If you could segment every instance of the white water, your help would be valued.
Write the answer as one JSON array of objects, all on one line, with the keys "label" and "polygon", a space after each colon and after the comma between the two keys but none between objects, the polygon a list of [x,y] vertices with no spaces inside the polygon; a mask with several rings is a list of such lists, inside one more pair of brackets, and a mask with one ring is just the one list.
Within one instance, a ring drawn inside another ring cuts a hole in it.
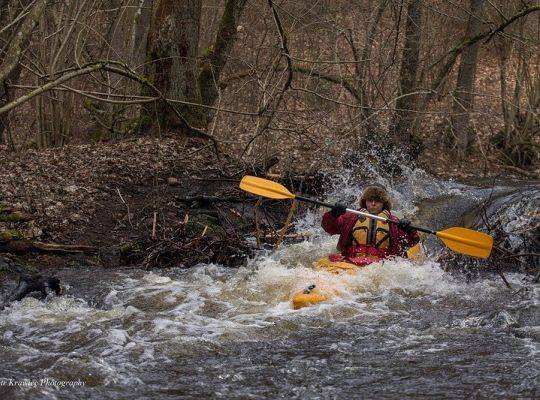
[{"label": "white water", "polygon": [[[496,275],[467,283],[464,277],[448,275],[432,257],[416,262],[400,259],[388,260],[362,268],[354,275],[337,275],[311,270],[310,264],[335,249],[336,239],[326,236],[318,226],[320,214],[312,211],[296,227],[310,239],[259,255],[237,270],[215,265],[202,265],[186,270],[139,271],[96,271],[91,268],[59,270],[59,278],[71,284],[67,295],[42,302],[28,298],[13,304],[0,314],[0,344],[3,350],[0,377],[20,380],[49,378],[64,381],[84,380],[85,387],[0,387],[0,393],[11,398],[85,398],[126,397],[127,392],[150,398],[246,398],[441,397],[462,398],[473,393],[485,398],[533,397],[537,394],[540,345],[540,289],[525,282],[522,274],[507,274],[514,291],[508,291]],[[340,289],[341,296],[326,303],[296,311],[290,305],[291,294],[306,287],[318,279]],[[409,187],[439,196],[440,190],[419,185],[426,178],[413,171]],[[352,184],[344,195],[353,197],[360,189]]]}]

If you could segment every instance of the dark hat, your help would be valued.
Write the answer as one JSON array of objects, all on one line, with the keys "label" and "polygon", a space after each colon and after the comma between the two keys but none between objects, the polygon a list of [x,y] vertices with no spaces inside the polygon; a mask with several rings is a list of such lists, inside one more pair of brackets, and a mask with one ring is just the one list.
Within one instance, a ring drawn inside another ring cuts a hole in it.
[{"label": "dark hat", "polygon": [[377,200],[383,202],[383,209],[389,211],[391,210],[392,206],[391,200],[389,195],[386,190],[382,186],[376,185],[371,185],[366,187],[365,187],[360,200],[360,205],[362,208],[366,208],[366,201],[371,200]]}]

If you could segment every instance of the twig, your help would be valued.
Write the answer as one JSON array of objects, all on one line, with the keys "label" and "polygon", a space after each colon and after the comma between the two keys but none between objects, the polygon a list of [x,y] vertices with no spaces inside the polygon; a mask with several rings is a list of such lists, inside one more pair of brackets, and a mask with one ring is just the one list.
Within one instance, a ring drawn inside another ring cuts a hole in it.
[{"label": "twig", "polygon": [[513,254],[501,257],[498,259],[500,260],[512,258],[525,257],[525,256],[536,257],[540,256],[540,253],[521,253],[519,254]]},{"label": "twig", "polygon": [[122,202],[123,202],[127,209],[127,214],[128,220],[130,224],[131,227],[133,227],[133,225],[131,219],[131,215],[130,211],[129,206],[126,202],[122,196],[120,191],[118,187],[117,190],[116,188],[117,192]]},{"label": "twig", "polygon": [[237,183],[237,185],[240,181],[239,179],[225,178],[214,178],[196,177],[192,177],[193,180],[217,182],[230,182]]},{"label": "twig", "polygon": [[153,216],[152,237],[152,240],[155,240],[156,236],[156,231],[157,217],[157,213],[158,212],[154,211]]},{"label": "twig", "polygon": [[49,82],[5,105],[0,108],[0,114],[7,112],[14,108],[47,91],[59,86],[75,77],[87,74],[101,70],[114,73],[136,81],[149,88],[159,96],[159,99],[163,101],[176,116],[180,122],[181,126],[190,136],[204,138],[212,141],[217,157],[219,158],[219,149],[218,142],[213,136],[201,129],[191,126],[181,113],[174,107],[173,102],[165,97],[157,87],[144,78],[132,71],[129,66],[121,62],[108,60],[93,62],[81,67],[67,69],[53,75],[54,76],[60,75],[59,78]]},{"label": "twig", "polygon": [[[293,79],[294,74],[293,71],[293,66],[287,42],[287,37],[285,33],[278,14],[272,1],[273,0],[268,0],[269,7],[272,11],[273,18],[280,38],[280,47],[281,52],[278,63],[282,56],[285,58],[287,65],[286,72],[287,70],[287,78],[275,101],[275,109],[269,112],[261,126],[258,126],[256,133],[245,146],[242,155],[246,154],[254,140],[265,133],[270,125],[271,122],[283,99],[286,92],[290,89]],[[260,108],[259,115],[265,115],[269,108],[272,100],[270,100]]]},{"label": "twig", "polygon": [[494,30],[491,33],[484,43],[488,43],[492,38],[494,35],[502,31],[516,20],[527,15],[528,14],[536,11],[540,11],[540,6],[531,6],[533,7],[526,8],[524,9],[520,12],[508,19],[502,24]]},{"label": "twig", "polygon": [[[176,200],[183,203],[200,203],[203,205],[209,205],[215,203],[222,203],[226,202],[239,203],[249,203],[257,200],[253,197],[244,198],[228,196],[230,197],[205,196],[195,196],[193,197],[185,197],[183,198],[179,197],[175,197],[175,201]],[[218,181],[222,181],[221,179]]]},{"label": "twig", "polygon": [[213,144],[208,144],[206,145],[194,150],[186,155],[188,157],[189,157],[211,146]]},{"label": "twig", "polygon": [[280,246],[288,229],[295,211],[296,211],[298,203],[296,199],[293,199],[287,218],[285,223],[283,227],[280,231],[278,240],[275,246],[275,250],[276,249]]},{"label": "twig", "polygon": [[256,228],[256,242],[257,248],[260,248],[260,233],[259,214],[259,206],[261,205],[262,201],[262,197],[259,197],[254,207],[254,212]]},{"label": "twig", "polygon": [[497,272],[502,279],[508,289],[511,289],[512,288],[508,281],[507,280],[502,272],[498,270]]}]

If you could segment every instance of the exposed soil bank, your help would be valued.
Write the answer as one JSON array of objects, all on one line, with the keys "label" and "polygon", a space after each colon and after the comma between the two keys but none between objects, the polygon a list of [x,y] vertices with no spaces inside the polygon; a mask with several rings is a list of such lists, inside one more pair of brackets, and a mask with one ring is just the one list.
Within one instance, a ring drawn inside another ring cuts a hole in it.
[{"label": "exposed soil bank", "polygon": [[[149,268],[159,265],[189,266],[201,262],[217,262],[227,265],[238,265],[249,253],[251,246],[247,245],[246,237],[255,236],[254,209],[257,199],[238,189],[238,183],[243,175],[264,172],[268,166],[242,164],[228,158],[217,160],[212,148],[201,142],[188,142],[172,139],[154,139],[142,138],[114,143],[68,147],[41,151],[31,151],[10,155],[5,153],[1,163],[4,177],[0,183],[0,202],[3,206],[3,218],[0,222],[0,247],[11,243],[11,255],[4,252],[3,257],[40,269],[71,264],[95,264],[110,267],[134,264]],[[263,202],[258,205],[260,236],[281,229],[290,206],[289,202]],[[40,242],[82,246],[89,246],[91,250],[71,253],[48,251],[13,251],[13,243],[21,244],[21,238],[30,243]]]},{"label": "exposed soil bank", "polygon": [[[2,269],[11,270],[17,264],[40,270],[61,266],[83,264],[109,267],[135,265],[147,268],[172,265],[186,267],[202,262],[213,262],[233,266],[240,265],[253,249],[253,238],[258,237],[260,245],[276,242],[291,205],[288,201],[264,201],[256,206],[257,199],[237,188],[242,175],[274,172],[279,170],[279,159],[262,160],[254,164],[243,163],[223,155],[218,159],[209,143],[168,138],[159,139],[139,138],[119,142],[75,146],[37,151],[31,150],[14,154],[2,151],[0,165],[4,173],[0,185],[0,252],[3,258]],[[287,178],[283,183],[294,190],[300,187],[303,193],[321,195],[323,183],[320,175],[305,176],[297,172],[279,171],[281,176]],[[41,243],[75,247],[55,249],[41,249]],[[467,175],[454,168],[455,176]],[[500,176],[500,171],[494,170],[492,176]]]}]

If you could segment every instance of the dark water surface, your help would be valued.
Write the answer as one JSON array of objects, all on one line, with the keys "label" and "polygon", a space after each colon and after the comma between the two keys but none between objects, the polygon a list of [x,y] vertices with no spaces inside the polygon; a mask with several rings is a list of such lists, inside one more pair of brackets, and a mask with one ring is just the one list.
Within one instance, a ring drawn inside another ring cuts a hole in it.
[{"label": "dark water surface", "polygon": [[[0,314],[1,376],[19,380],[83,381],[85,386],[68,387],[42,386],[13,387],[4,379],[3,396],[22,398],[116,398],[137,397],[160,398],[431,398],[534,398],[538,396],[540,360],[539,292],[537,287],[513,295],[495,278],[469,283],[451,277],[430,261],[414,265],[407,261],[391,261],[368,267],[357,274],[333,283],[347,287],[343,299],[297,311],[290,309],[289,293],[306,284],[314,272],[299,266],[284,265],[287,254],[263,258],[257,264],[236,271],[208,264],[188,271],[135,271],[111,272],[88,269],[59,271],[62,280],[78,282],[69,289],[79,295],[49,299],[44,303],[29,298]],[[109,282],[105,288],[95,288],[96,272]],[[522,275],[508,276],[517,290],[521,285]]]}]

